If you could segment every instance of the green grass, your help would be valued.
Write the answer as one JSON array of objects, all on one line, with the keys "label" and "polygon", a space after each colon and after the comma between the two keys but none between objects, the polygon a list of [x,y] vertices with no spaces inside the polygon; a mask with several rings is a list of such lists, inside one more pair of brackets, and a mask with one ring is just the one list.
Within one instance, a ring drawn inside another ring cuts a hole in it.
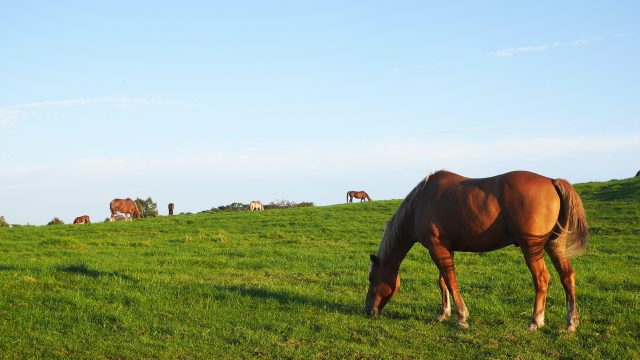
[{"label": "green grass", "polygon": [[385,223],[399,204],[399,200],[312,208],[163,217],[134,222],[11,228],[0,230],[0,358],[85,358],[100,359],[163,358],[469,358],[539,359],[546,358],[640,358],[640,178],[578,185],[592,230],[587,253],[572,261],[577,274],[578,304],[582,321],[575,335],[564,332],[565,317],[564,294],[557,275],[547,260],[552,276],[547,303],[546,326],[536,333],[527,333],[534,293],[531,278],[518,247],[510,247],[486,254],[457,253],[456,258],[458,280],[471,315],[469,331],[457,330],[454,316],[441,325],[433,321],[440,308],[436,269],[424,248],[415,246],[401,267],[403,286],[380,317],[369,319],[362,314],[367,283],[368,253],[376,250]]}]

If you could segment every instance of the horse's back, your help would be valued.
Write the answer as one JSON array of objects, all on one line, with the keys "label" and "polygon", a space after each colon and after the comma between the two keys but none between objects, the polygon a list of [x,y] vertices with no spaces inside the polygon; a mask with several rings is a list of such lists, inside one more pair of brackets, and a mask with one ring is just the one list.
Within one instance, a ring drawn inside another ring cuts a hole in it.
[{"label": "horse's back", "polygon": [[442,236],[450,239],[456,250],[467,251],[488,251],[518,242],[519,238],[529,235],[541,236],[549,233],[557,222],[560,208],[559,198],[551,179],[527,171],[517,171],[487,178],[467,178],[451,172],[441,171],[430,176],[418,203],[418,213],[417,226],[424,227],[425,222],[432,223],[442,232]]},{"label": "horse's back", "polygon": [[130,198],[122,199],[116,198],[118,199],[113,199],[110,203],[110,208],[112,212],[113,213],[117,211],[125,213],[129,213],[135,208],[136,208],[135,202]]}]

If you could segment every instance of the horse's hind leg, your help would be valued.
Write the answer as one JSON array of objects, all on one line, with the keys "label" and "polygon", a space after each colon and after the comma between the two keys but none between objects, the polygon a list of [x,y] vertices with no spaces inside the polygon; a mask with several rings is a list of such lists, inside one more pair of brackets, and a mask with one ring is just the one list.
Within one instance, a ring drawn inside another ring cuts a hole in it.
[{"label": "horse's hind leg", "polygon": [[442,301],[441,306],[441,310],[440,314],[436,317],[436,321],[441,322],[448,318],[451,313],[451,307],[450,303],[449,292],[445,280],[444,275],[440,272],[439,279],[439,286],[441,293],[441,299]]},{"label": "horse's hind leg", "polygon": [[527,248],[523,248],[525,259],[528,267],[531,272],[536,292],[534,305],[531,322],[528,328],[529,331],[534,331],[544,326],[544,317],[546,298],[548,285],[550,278],[541,250],[533,252]]},{"label": "horse's hind leg", "polygon": [[566,330],[570,332],[574,332],[579,322],[578,312],[576,303],[575,280],[575,274],[572,268],[569,260],[564,253],[564,246],[561,246],[556,243],[549,243],[546,248],[546,250],[550,257],[560,277],[563,287],[565,291],[567,312],[566,325]]}]

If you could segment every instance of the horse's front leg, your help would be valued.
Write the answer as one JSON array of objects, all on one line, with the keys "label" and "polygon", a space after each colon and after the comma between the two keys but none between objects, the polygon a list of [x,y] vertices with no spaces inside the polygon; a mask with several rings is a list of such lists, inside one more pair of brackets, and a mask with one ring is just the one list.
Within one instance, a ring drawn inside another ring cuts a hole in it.
[{"label": "horse's front leg", "polygon": [[444,278],[444,283],[452,295],[458,318],[457,325],[460,329],[466,329],[469,327],[468,322],[469,313],[458,288],[458,284],[454,268],[453,251],[444,246],[438,241],[433,241],[429,249],[430,256],[439,269],[442,277]]},{"label": "horse's front leg", "polygon": [[448,318],[451,314],[451,307],[450,303],[449,292],[446,284],[444,275],[440,272],[439,278],[439,282],[438,282],[441,293],[441,309],[440,314],[436,317],[436,321],[441,322]]}]

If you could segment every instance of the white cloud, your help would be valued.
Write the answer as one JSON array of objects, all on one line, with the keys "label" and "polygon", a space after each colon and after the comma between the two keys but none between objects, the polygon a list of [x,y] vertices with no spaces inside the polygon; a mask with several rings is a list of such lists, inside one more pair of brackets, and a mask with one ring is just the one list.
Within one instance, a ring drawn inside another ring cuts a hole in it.
[{"label": "white cloud", "polygon": [[5,127],[9,125],[23,116],[24,116],[24,111],[20,109],[10,108],[0,108],[0,128]]},{"label": "white cloud", "polygon": [[410,168],[430,170],[455,167],[460,169],[502,163],[521,163],[523,167],[527,162],[570,157],[587,159],[589,154],[609,154],[627,151],[638,153],[640,146],[640,133],[621,135],[601,135],[561,137],[539,137],[529,138],[521,136],[490,140],[484,135],[475,140],[457,140],[446,133],[434,134],[433,139],[390,139],[370,141],[326,142],[291,144],[290,148],[275,149],[267,145],[239,150],[216,151],[184,150],[174,155],[159,154],[124,157],[101,157],[81,158],[61,163],[0,169],[0,176],[9,177],[57,175],[100,179],[104,181],[118,181],[123,173],[136,177],[155,177],[176,176],[189,178],[200,177],[212,177],[229,180],[246,179],[256,174],[261,178],[281,179],[286,182],[288,178],[299,176],[335,176],[356,171],[374,173]]},{"label": "white cloud", "polygon": [[120,108],[155,106],[189,107],[193,105],[187,102],[162,99],[131,98],[113,97],[99,97],[97,98],[86,98],[46,101],[32,102],[6,107],[0,107],[0,128],[5,127],[38,111],[60,108],[65,108],[82,106],[103,105]]},{"label": "white cloud", "polygon": [[191,105],[186,102],[167,100],[136,98],[104,97],[84,99],[86,98],[49,101],[45,101],[26,103],[15,106],[12,108],[25,109],[31,109],[54,108],[79,106],[90,105],[110,105],[118,107],[141,106],[180,106],[187,107]]},{"label": "white cloud", "polygon": [[[19,203],[24,205],[5,209],[5,216],[17,223],[46,223],[53,215],[71,219],[81,213],[87,213],[98,219],[108,215],[108,200],[114,197],[131,196],[151,196],[163,206],[170,201],[179,204],[181,211],[197,211],[235,201],[288,199],[298,201],[313,201],[321,205],[344,201],[344,191],[363,188],[371,192],[375,199],[401,198],[426,174],[444,168],[471,177],[485,177],[512,170],[530,170],[552,177],[564,177],[571,181],[598,181],[633,176],[637,170],[632,164],[640,155],[640,131],[621,135],[513,136],[487,136],[485,129],[476,129],[483,133],[462,137],[457,133],[437,132],[426,138],[394,138],[363,140],[288,143],[286,148],[255,144],[238,148],[215,151],[192,148],[123,156],[83,157],[63,162],[0,167],[0,173],[5,191],[0,194],[0,203]],[[37,212],[28,204],[35,199],[39,201]]]},{"label": "white cloud", "polygon": [[574,47],[587,45],[604,40],[606,38],[599,36],[601,37],[597,37],[589,39],[581,39],[568,42],[564,42],[556,41],[555,42],[538,45],[517,47],[507,48],[494,51],[487,54],[491,56],[508,57],[513,56],[517,54],[541,52],[559,48]]},{"label": "white cloud", "polygon": [[[561,48],[585,46],[598,42],[606,40],[604,36],[598,36],[593,38],[583,39],[579,39],[567,42],[556,41],[549,43],[534,45],[507,48],[501,49],[487,53],[488,56],[509,57],[519,54],[542,52]],[[395,66],[390,69],[391,72],[396,74],[403,73],[420,71],[448,66],[462,65],[472,63],[472,60],[446,61],[435,62],[428,64],[419,63],[414,59],[408,59],[404,65]],[[632,34],[620,33],[613,36],[617,38],[623,38],[633,36]]]}]

